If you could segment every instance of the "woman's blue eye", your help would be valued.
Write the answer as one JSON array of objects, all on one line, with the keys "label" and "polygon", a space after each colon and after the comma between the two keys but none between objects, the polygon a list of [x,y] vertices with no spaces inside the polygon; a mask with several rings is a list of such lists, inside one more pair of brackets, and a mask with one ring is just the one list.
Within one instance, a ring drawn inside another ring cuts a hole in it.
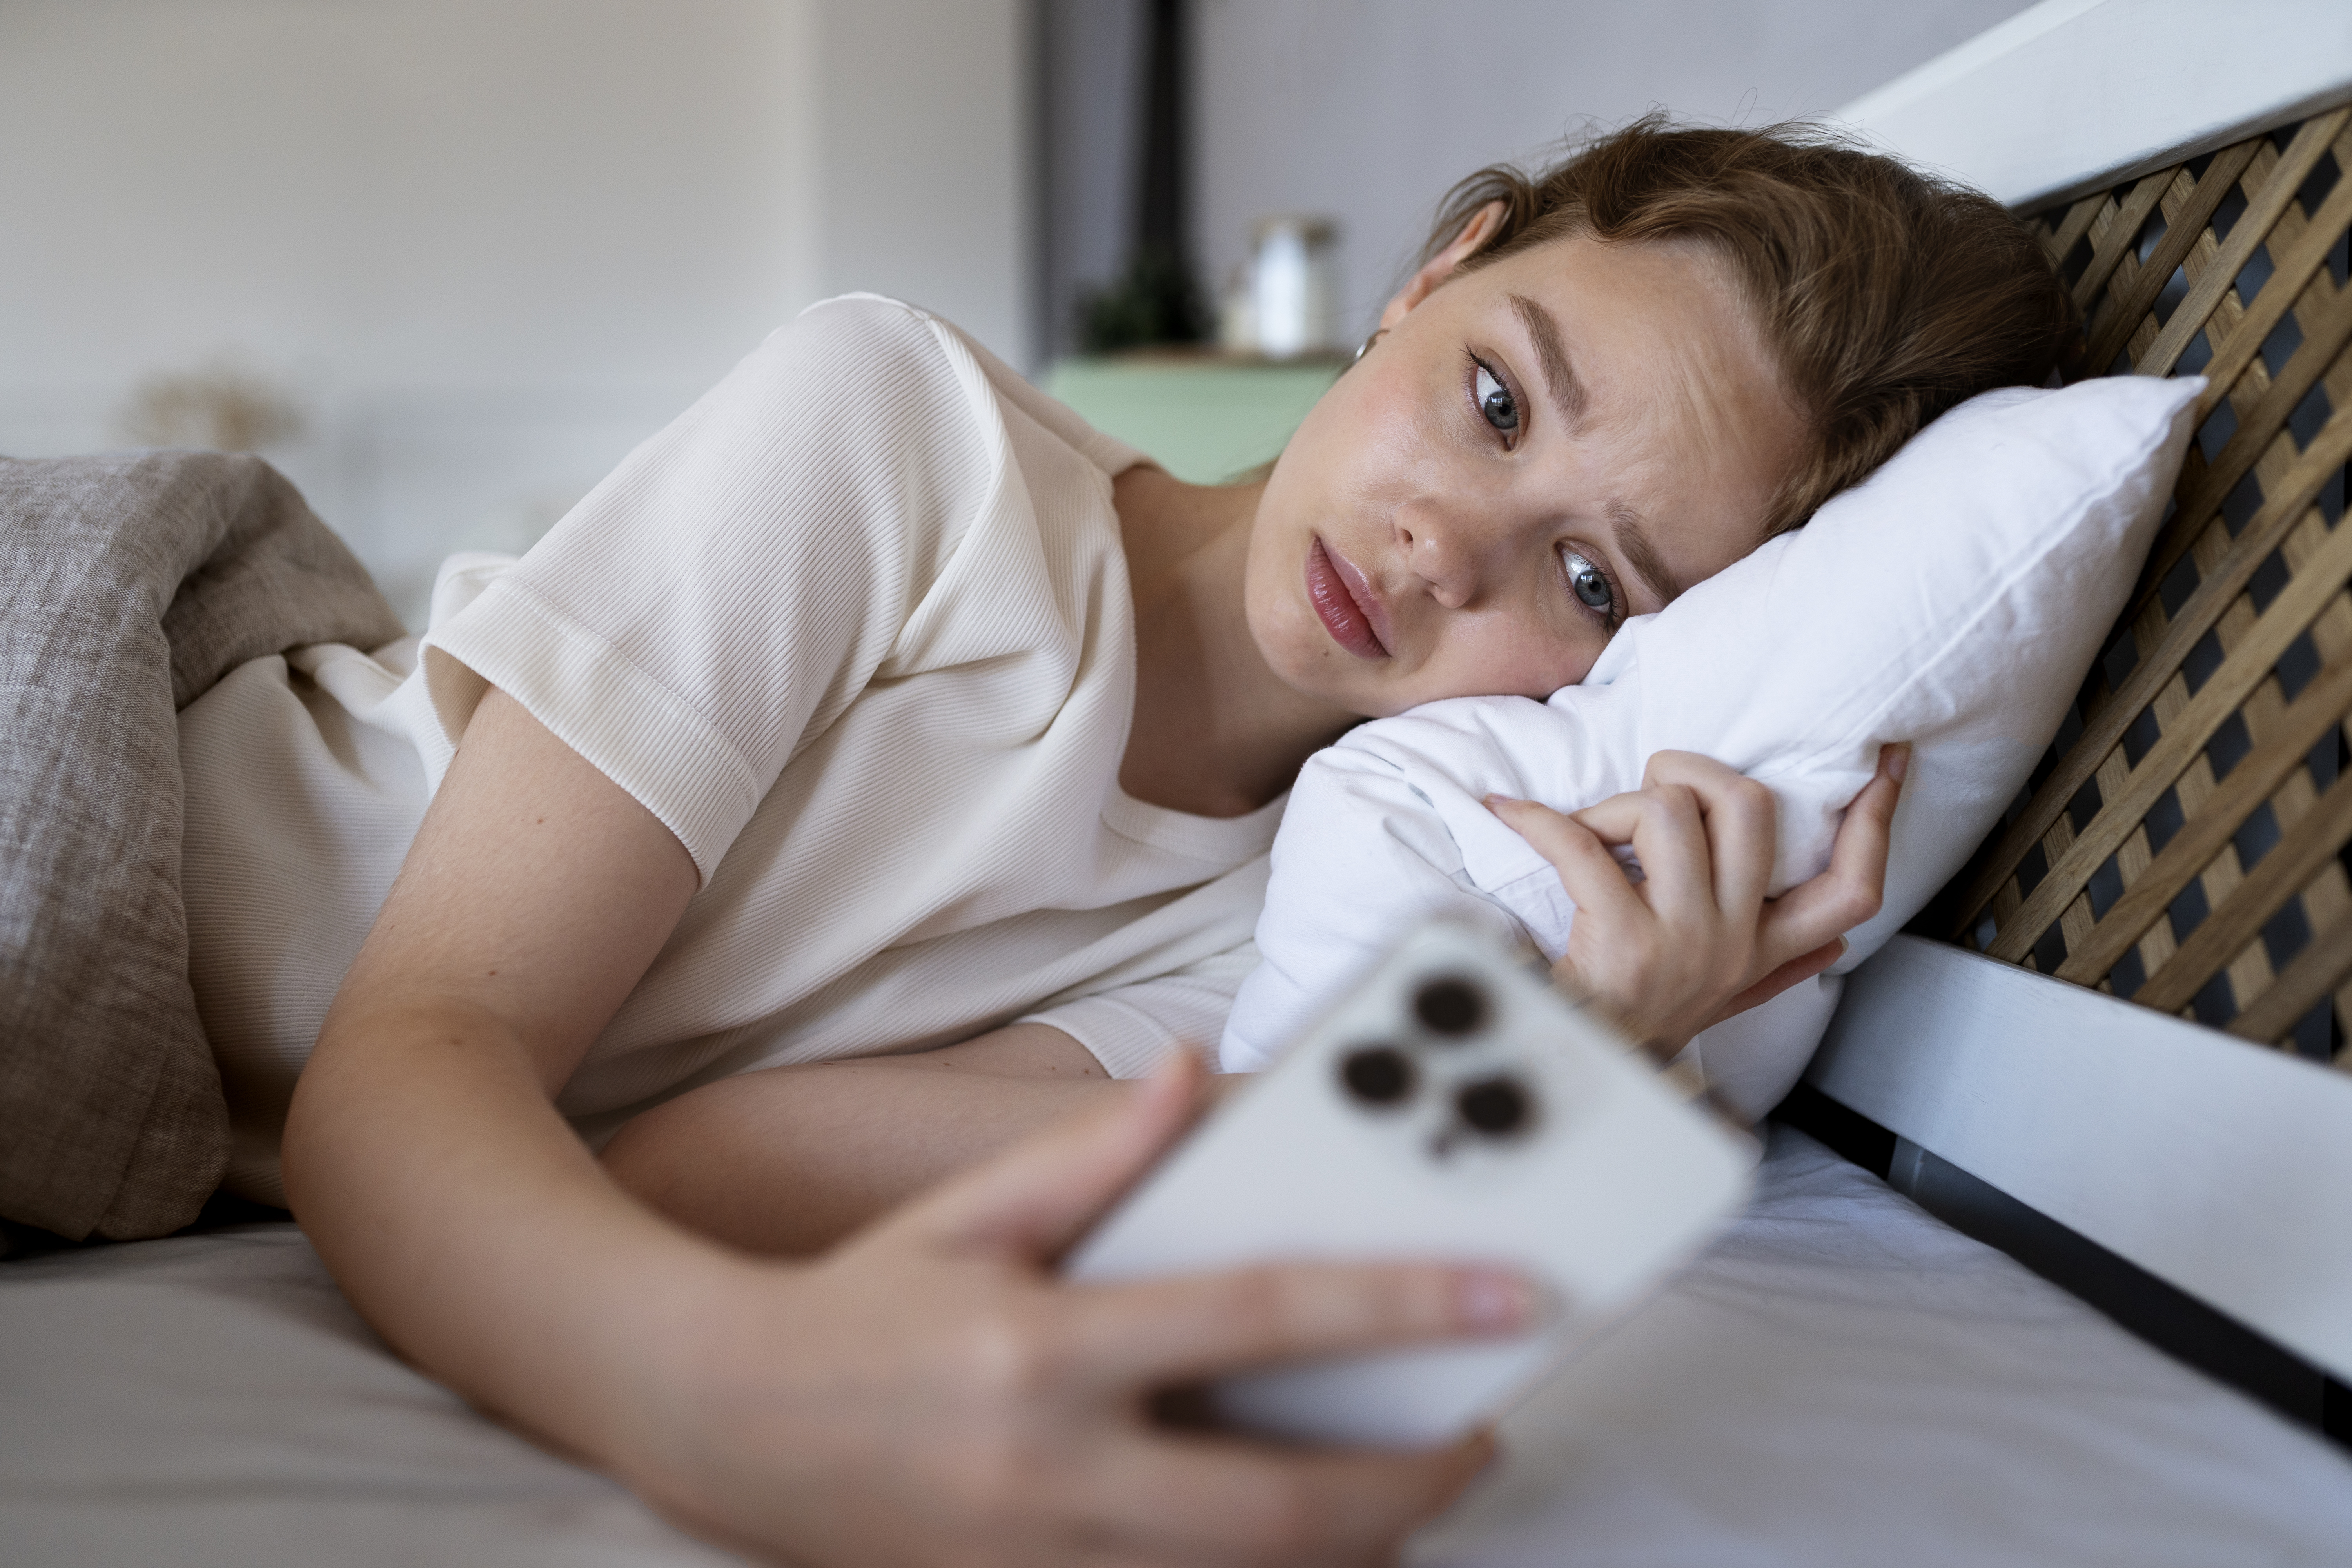
[{"label": "woman's blue eye", "polygon": [[1563,554],[1571,589],[1581,603],[1606,615],[1613,606],[1613,593],[1604,574],[1588,558],[1571,551]]},{"label": "woman's blue eye", "polygon": [[1474,386],[1479,412],[1494,428],[1507,434],[1518,431],[1520,420],[1515,399],[1484,364],[1477,366]]}]

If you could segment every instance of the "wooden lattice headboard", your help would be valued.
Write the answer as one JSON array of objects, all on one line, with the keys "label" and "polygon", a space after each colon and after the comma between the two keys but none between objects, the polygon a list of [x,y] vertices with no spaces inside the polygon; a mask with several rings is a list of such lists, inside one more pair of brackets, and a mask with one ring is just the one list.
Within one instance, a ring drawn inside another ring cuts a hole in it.
[{"label": "wooden lattice headboard", "polygon": [[1979,951],[2352,1070],[2352,529],[2341,529],[2352,440],[2352,289],[2347,285],[2352,213],[2352,105],[2230,145],[2046,211],[2034,223],[2086,314],[2086,349],[2077,374],[2203,374],[2212,379],[2173,504],[2128,609],[2028,791],[1938,907],[1943,934]]},{"label": "wooden lattice headboard", "polygon": [[1837,117],[1877,146],[1985,189],[2033,223],[2086,315],[2085,352],[2069,374],[2206,374],[2198,433],[2141,581],[2059,734],[2004,824],[1916,924],[1851,974],[1803,1090],[1824,1131],[1862,1130],[1899,1188],[2276,1408],[2352,1441],[2352,528],[2343,525],[2352,437],[2352,6],[2340,0],[2045,0],[1848,106]]}]

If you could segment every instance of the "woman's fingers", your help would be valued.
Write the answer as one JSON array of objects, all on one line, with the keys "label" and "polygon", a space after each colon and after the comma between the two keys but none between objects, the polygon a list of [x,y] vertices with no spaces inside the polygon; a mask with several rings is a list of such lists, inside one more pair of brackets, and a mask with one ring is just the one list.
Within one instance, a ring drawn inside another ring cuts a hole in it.
[{"label": "woman's fingers", "polygon": [[[1706,757],[1666,751],[1652,756],[1643,788],[1563,816],[1537,804],[1491,796],[1486,805],[1551,862],[1580,912],[1555,975],[1616,1014],[1628,1032],[1654,1045],[1673,1047],[1708,1023],[1764,1001],[1837,961],[1843,933],[1874,915],[1882,903],[1891,826],[1910,748],[1883,747],[1878,773],[1849,805],[1826,870],[1777,900],[1766,900],[1776,848],[1776,807],[1769,790]],[[1627,883],[1607,847],[1631,843],[1645,873],[1638,889]]]},{"label": "woman's fingers", "polygon": [[[918,1450],[945,1508],[908,1508],[904,1494],[866,1497],[898,1535],[936,1545],[962,1521],[1028,1542],[1006,1560],[1144,1564],[1349,1564],[1389,1560],[1403,1532],[1443,1508],[1491,1455],[1483,1438],[1418,1455],[1278,1447],[1237,1436],[1171,1432],[1146,1418],[1152,1392],[1280,1362],[1533,1326],[1538,1297],[1516,1275],[1450,1265],[1277,1265],[1207,1276],[1079,1286],[1042,1278],[1037,1264],[1059,1251],[1183,1129],[1201,1101],[1202,1071],[1189,1059],[1165,1068],[1138,1094],[1034,1136],[1007,1156],[949,1183],[876,1233],[877,1245],[851,1244],[804,1276],[867,1343],[827,1365],[839,1441],[848,1449]],[[806,1333],[814,1314],[779,1314],[779,1331]]]},{"label": "woman's fingers", "polygon": [[1690,752],[1661,752],[1650,758],[1642,789],[1614,796],[1574,813],[1575,819],[1611,844],[1633,843],[1643,823],[1655,823],[1660,802],[1679,792],[1694,798],[1706,826],[1707,875],[1716,902],[1727,910],[1740,910],[1761,900],[1769,885],[1776,842],[1777,805],[1769,790],[1709,758]]},{"label": "woman's fingers", "polygon": [[1496,1447],[1483,1431],[1438,1449],[1416,1453],[1295,1449],[1235,1439],[1205,1439],[1187,1435],[1146,1436],[1108,1449],[1088,1476],[1088,1501],[1103,1534],[1135,1548],[1139,1561],[1280,1566],[1360,1563],[1387,1551],[1412,1528],[1440,1513],[1492,1463]]},{"label": "woman's fingers", "polygon": [[1687,930],[1694,923],[1711,925],[1717,906],[1713,848],[1702,804],[1696,791],[1679,784],[1664,783],[1645,786],[1637,798],[1643,803],[1630,841],[1644,874],[1641,899],[1671,925]]},{"label": "woman's fingers", "polygon": [[1903,743],[1882,748],[1878,771],[1848,807],[1835,840],[1829,868],[1765,906],[1759,927],[1759,950],[1765,962],[1775,966],[1813,951],[1874,916],[1882,904],[1893,818],[1912,749]]},{"label": "woman's fingers", "polygon": [[[1583,823],[1589,812],[1569,816],[1532,801],[1491,795],[1483,804],[1556,868],[1564,888],[1579,908],[1612,921],[1646,917],[1648,910],[1601,836]],[[1603,804],[1614,814],[1602,819],[1612,825],[1623,824],[1623,837],[1616,841],[1630,842],[1639,806],[1618,805],[1638,799],[1628,795]]]},{"label": "woman's fingers", "polygon": [[931,1244],[983,1245],[1032,1260],[1048,1259],[1067,1247],[1190,1125],[1203,1101],[1204,1069],[1192,1051],[1180,1050],[1117,1105],[1076,1115],[913,1202],[878,1234],[902,1233]]},{"label": "woman's fingers", "polygon": [[1743,912],[1760,903],[1768,890],[1776,848],[1777,805],[1769,789],[1709,757],[1685,752],[1666,751],[1653,754],[1645,769],[1644,787],[1680,786],[1696,797],[1706,826],[1717,904],[1727,912]]},{"label": "woman's fingers", "polygon": [[1543,1298],[1523,1277],[1510,1270],[1472,1264],[1273,1264],[1220,1273],[1085,1287],[1073,1301],[1067,1330],[1075,1364],[1093,1367],[1113,1384],[1182,1384],[1278,1363],[1355,1353],[1442,1339],[1507,1336],[1533,1329],[1543,1314]]},{"label": "woman's fingers", "polygon": [[[1756,912],[1746,909],[1727,921],[1717,904],[1712,853],[1697,794],[1680,784],[1659,783],[1632,795],[1615,797],[1572,819],[1533,804],[1491,797],[1486,804],[1552,863],[1579,911],[1564,953],[1552,970],[1556,982],[1611,1017],[1632,1038],[1644,1042],[1686,1033],[1679,1022],[1711,1015],[1732,980],[1746,974]],[[1627,834],[1643,864],[1645,878],[1636,889],[1586,820],[1588,816],[1609,829]]]}]

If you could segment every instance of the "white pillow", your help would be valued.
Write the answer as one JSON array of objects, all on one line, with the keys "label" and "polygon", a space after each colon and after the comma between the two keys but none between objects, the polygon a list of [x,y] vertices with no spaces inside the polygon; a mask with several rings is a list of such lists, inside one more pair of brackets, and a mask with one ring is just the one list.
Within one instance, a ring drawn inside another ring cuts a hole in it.
[{"label": "white pillow", "polygon": [[[1479,804],[1492,791],[1573,809],[1638,786],[1649,756],[1668,748],[1706,753],[1770,786],[1780,805],[1775,893],[1823,869],[1844,807],[1873,774],[1881,744],[1907,739],[1916,748],[1895,822],[1883,911],[1852,933],[1838,975],[1867,959],[1953,875],[2020,791],[2064,715],[2137,576],[2189,439],[2200,378],[2118,377],[2053,391],[2011,388],[1981,395],[1937,419],[1864,482],[1657,614],[1626,623],[1584,682],[1539,703],[1522,698],[1454,699],[1359,728],[1306,765],[1286,810],[1257,938],[1263,962],[1239,994],[1220,1054],[1228,1071],[1265,1066],[1336,990],[1411,925],[1439,913],[1530,937],[1549,959],[1563,952],[1573,909],[1550,865]],[[1828,977],[1698,1037],[1698,1062],[1719,1094],[1752,1116],[1768,1110],[1803,1070],[1839,989]]]}]

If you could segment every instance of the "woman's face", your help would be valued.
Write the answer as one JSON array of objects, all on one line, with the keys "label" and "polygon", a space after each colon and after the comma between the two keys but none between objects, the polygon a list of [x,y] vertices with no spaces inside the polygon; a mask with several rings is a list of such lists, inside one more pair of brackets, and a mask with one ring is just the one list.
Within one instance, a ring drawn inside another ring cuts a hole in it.
[{"label": "woman's face", "polygon": [[1371,717],[1453,695],[1521,694],[1540,699],[1583,678],[1624,617],[1652,612],[1755,547],[1770,497],[1801,456],[1805,430],[1724,267],[1708,252],[1678,245],[1614,245],[1572,237],[1401,295],[1384,318],[1391,329],[1310,411],[1268,479],[1251,534],[1245,599],[1250,630],[1275,670],[1293,688]]}]

